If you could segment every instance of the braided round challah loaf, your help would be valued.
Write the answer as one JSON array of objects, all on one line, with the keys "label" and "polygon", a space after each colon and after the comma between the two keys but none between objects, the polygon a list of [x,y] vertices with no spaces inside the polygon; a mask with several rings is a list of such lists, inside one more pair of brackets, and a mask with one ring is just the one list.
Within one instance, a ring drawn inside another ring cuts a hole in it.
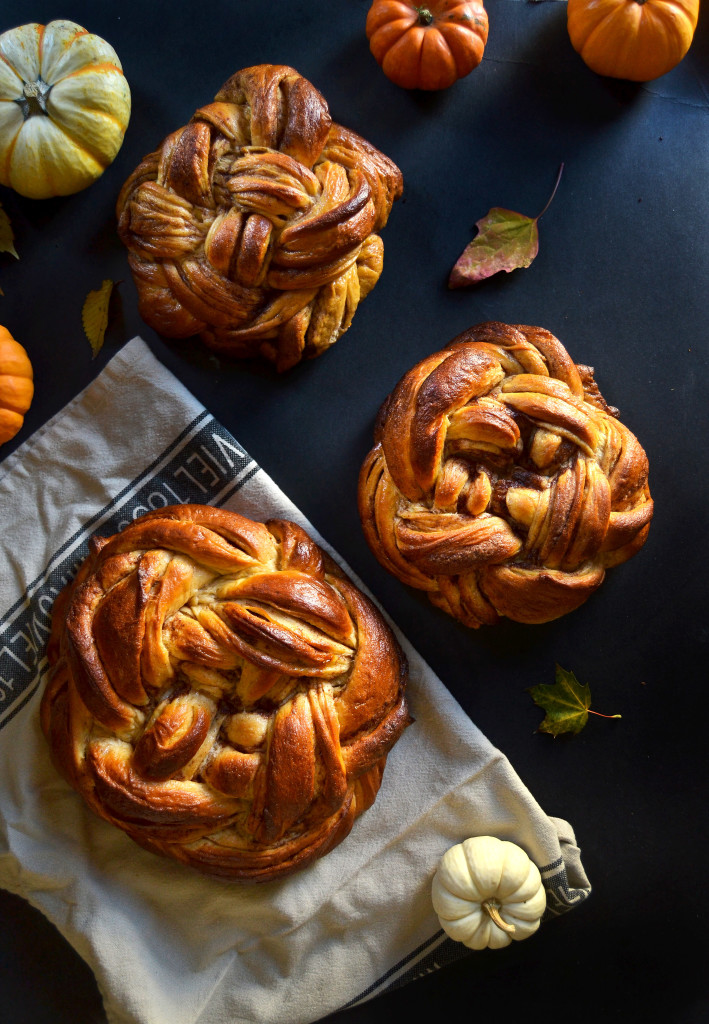
[{"label": "braided round challah loaf", "polygon": [[396,165],[361,137],[331,120],[326,100],[309,82],[288,66],[261,65],[241,70],[226,82],[212,102],[196,111],[189,124],[168,136],[158,150],[147,156],[123,186],[117,205],[119,235],[129,250],[129,262],[138,289],[140,313],[149,325],[165,336],[182,338],[199,334],[207,345],[222,354],[238,357],[264,356],[283,371],[305,358],[319,355],[348,329],[358,305],[376,283],[382,270],[383,246],[378,231],[386,224],[393,202],[402,192],[402,176]]},{"label": "braided round challah loaf", "polygon": [[148,514],[109,539],[92,541],[91,553],[55,604],[49,654],[52,671],[42,702],[42,726],[59,769],[95,812],[119,827],[142,846],[221,877],[257,882],[287,875],[330,851],[350,832],[354,818],[374,803],[388,752],[410,721],[404,691],[407,673],[405,657],[379,612],[299,526],[287,521],[254,522],[239,515],[205,506],[183,505]]},{"label": "braided round challah loaf", "polygon": [[359,484],[359,510],[366,538],[377,559],[404,583],[428,591],[430,601],[470,627],[496,623],[501,615],[523,623],[545,623],[579,607],[601,583],[607,568],[629,559],[645,542],[653,510],[648,485],[648,462],[641,445],[602,398],[589,367],[575,365],[558,339],[542,328],[490,322],[469,329],[443,349],[420,362],[403,377],[380,411],[374,446],[362,467]]}]

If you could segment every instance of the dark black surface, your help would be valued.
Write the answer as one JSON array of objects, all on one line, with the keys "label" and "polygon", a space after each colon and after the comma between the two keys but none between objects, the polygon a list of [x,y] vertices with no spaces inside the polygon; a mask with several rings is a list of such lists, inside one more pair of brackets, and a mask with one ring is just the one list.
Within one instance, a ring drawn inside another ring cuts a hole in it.
[{"label": "dark black surface", "polygon": [[[0,30],[30,21],[70,18],[110,40],[120,56],[133,94],[133,115],[122,150],[113,165],[93,187],[70,198],[33,202],[0,188],[0,201],[13,222],[20,261],[0,255],[0,321],[28,348],[36,373],[36,397],[20,435],[1,450],[5,457],[89,382],[123,343],[137,333],[266,469],[369,586],[491,741],[504,751],[544,809],[573,823],[594,892],[585,905],[508,950],[473,954],[396,992],[329,1019],[340,1024],[387,1021],[394,1015],[496,1014],[511,1020],[533,1013],[580,1022],[660,1020],[688,1024],[709,1021],[705,707],[706,648],[707,287],[709,283],[709,12],[704,11],[690,54],[680,66],[653,84],[637,85],[598,78],[586,68],[568,43],[565,3],[489,0],[490,36],[482,66],[444,93],[407,93],[388,82],[371,57],[363,30],[368,0],[97,3],[3,0]],[[593,365],[602,391],[648,451],[656,510],[648,542],[636,559],[610,572],[600,590],[577,612],[542,627],[508,623],[475,632],[462,628],[385,573],[365,547],[356,512],[356,482],[378,405],[406,369],[472,324],[489,319],[536,324],[556,332],[577,361]],[[323,357],[279,378],[270,369],[222,362],[194,343],[165,343],[143,324],[112,212],[118,189],[140,158],[212,96],[233,71],[258,62],[289,63],[321,88],[336,120],[360,132],[399,164],[406,188],[384,232],[385,268],[379,284],[359,309],[349,332]],[[105,1020],[92,974],[45,920],[16,898],[0,892],[0,1020],[9,1024],[98,1024]],[[531,267],[455,293],[445,287],[449,270],[490,206],[503,206],[534,216],[546,202],[561,161],[566,165],[556,200],[540,223],[540,253]],[[590,685],[596,709],[623,715],[622,721],[591,720],[579,737],[554,739],[534,732],[542,716],[524,689],[552,679],[557,661]],[[107,276],[120,281],[118,306],[102,352],[93,360],[79,317],[84,296]]]}]

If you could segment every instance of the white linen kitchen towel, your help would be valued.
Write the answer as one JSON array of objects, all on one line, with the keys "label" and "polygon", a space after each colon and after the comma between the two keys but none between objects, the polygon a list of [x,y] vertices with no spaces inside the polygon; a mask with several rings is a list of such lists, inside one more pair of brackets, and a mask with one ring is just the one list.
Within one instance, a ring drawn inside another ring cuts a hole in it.
[{"label": "white linen kitchen towel", "polygon": [[[141,849],[117,828],[94,816],[54,769],[39,723],[39,705],[47,664],[45,648],[53,599],[85,555],[90,534],[110,535],[147,510],[185,501],[220,505],[256,519],[288,518],[300,523],[319,544],[328,545],[235,440],[155,358],[138,337],[125,346],[79,396],[0,465],[0,520],[3,524],[0,602],[0,885],[25,898],[51,920],[95,972],[110,1024],[303,1024],[398,985],[469,951],[444,936],[431,904],[430,885],[438,860],[448,847],[474,834],[488,834],[520,844],[540,868],[548,896],[548,917],[577,905],[591,892],[570,825],[543,812],[503,754],[489,743],[404,637],[398,635],[410,662],[409,702],[415,721],[390,753],[379,797],[340,846],[304,871],[282,880],[249,887],[215,880]],[[160,391],[160,417],[153,416],[155,390]]]}]

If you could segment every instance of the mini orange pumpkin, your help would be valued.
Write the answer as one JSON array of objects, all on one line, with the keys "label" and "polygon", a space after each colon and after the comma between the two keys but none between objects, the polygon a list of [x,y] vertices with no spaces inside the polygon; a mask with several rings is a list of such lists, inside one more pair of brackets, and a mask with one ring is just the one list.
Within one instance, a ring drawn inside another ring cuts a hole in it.
[{"label": "mini orange pumpkin", "polygon": [[567,26],[572,45],[589,67],[599,75],[641,82],[650,81],[668,72],[682,60],[691,45],[698,19],[699,0],[567,0]]},{"label": "mini orange pumpkin", "polygon": [[25,414],[30,406],[34,393],[32,364],[22,345],[14,340],[6,328],[0,326],[0,445],[16,435],[23,425]]},{"label": "mini orange pumpkin", "polygon": [[371,51],[387,77],[397,85],[409,89],[438,90],[448,88],[458,79],[470,73],[481,62],[488,35],[488,17],[481,1],[437,0],[421,5],[403,0],[374,0],[367,16],[366,29]]}]

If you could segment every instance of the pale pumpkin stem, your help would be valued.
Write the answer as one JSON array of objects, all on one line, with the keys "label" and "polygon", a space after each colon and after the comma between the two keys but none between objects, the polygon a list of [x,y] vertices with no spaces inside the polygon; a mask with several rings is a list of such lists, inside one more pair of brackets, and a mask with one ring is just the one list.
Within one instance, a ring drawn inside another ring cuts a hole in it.
[{"label": "pale pumpkin stem", "polygon": [[46,97],[50,89],[45,82],[39,81],[23,84],[23,99],[19,101],[26,119],[35,115],[47,113],[46,104]]},{"label": "pale pumpkin stem", "polygon": [[423,6],[416,8],[419,18],[419,23],[423,25],[430,25],[433,21],[433,15],[427,7]]},{"label": "pale pumpkin stem", "polygon": [[493,899],[482,901],[481,906],[488,914],[494,923],[503,931],[511,935],[515,933],[515,926],[504,921],[499,911],[499,903]]}]

